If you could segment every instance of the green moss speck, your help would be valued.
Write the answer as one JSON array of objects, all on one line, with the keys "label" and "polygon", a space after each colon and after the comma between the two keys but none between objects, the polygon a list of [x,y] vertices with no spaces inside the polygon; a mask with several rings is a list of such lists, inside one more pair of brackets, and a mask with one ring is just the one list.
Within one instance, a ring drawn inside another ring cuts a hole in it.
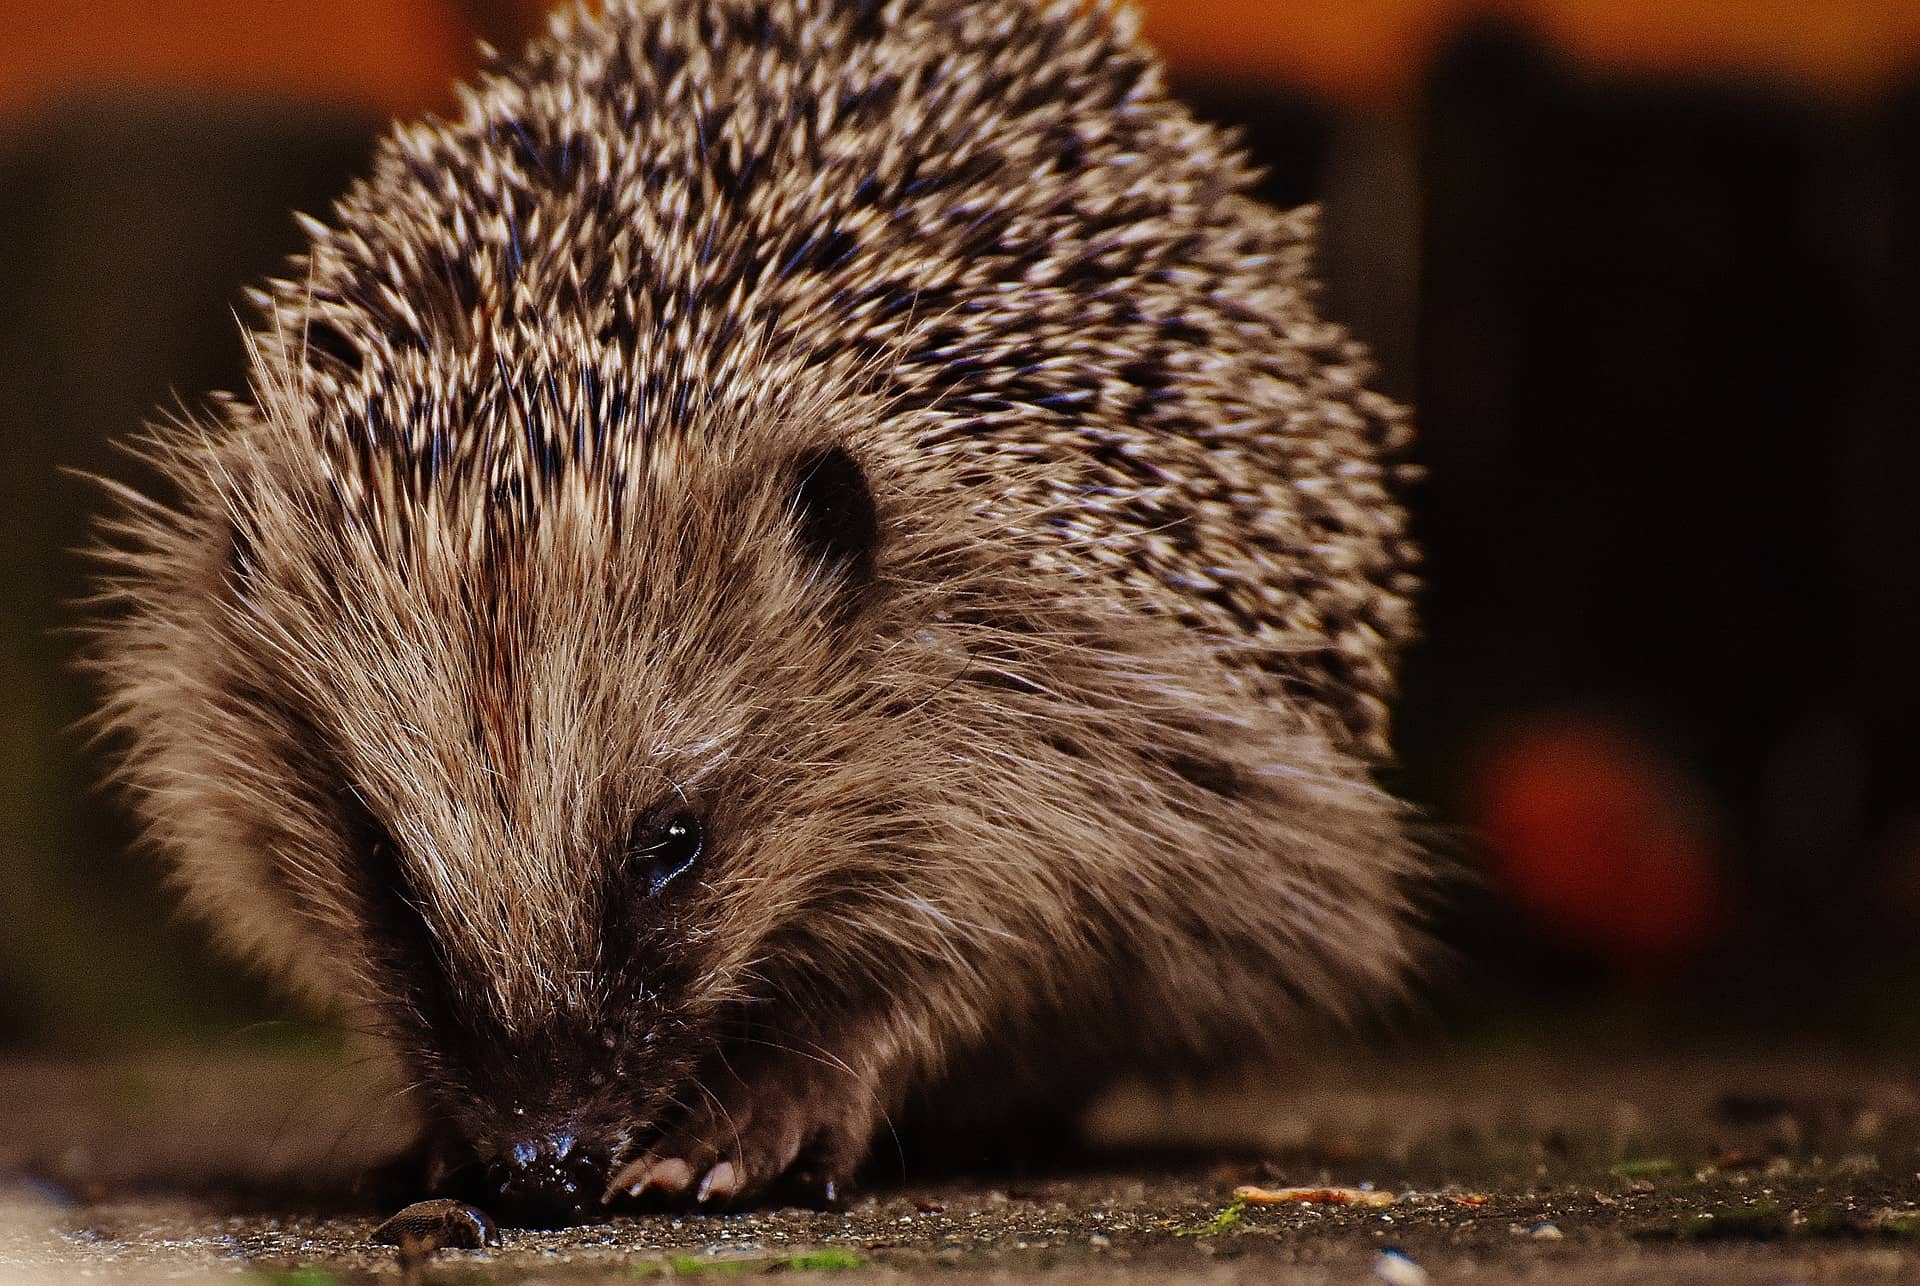
[{"label": "green moss speck", "polygon": [[1676,1240],[1691,1241],[1739,1240],[1766,1241],[1782,1238],[1790,1232],[1788,1222],[1778,1207],[1768,1202],[1750,1207],[1675,1218],[1669,1230],[1656,1230],[1655,1237],[1663,1234]]},{"label": "green moss speck", "polygon": [[261,1280],[273,1286],[341,1286],[341,1280],[322,1268],[311,1266],[305,1266],[298,1268],[264,1275]]},{"label": "green moss speck", "polygon": [[664,1261],[652,1260],[630,1265],[628,1275],[636,1277],[683,1277],[776,1272],[838,1272],[868,1267],[869,1261],[857,1252],[842,1248],[824,1248],[775,1257],[708,1259],[693,1255],[670,1255]]},{"label": "green moss speck", "polygon": [[826,1248],[819,1250],[795,1254],[775,1261],[772,1267],[793,1271],[842,1271],[863,1268],[868,1262],[865,1257],[853,1251],[840,1248]]},{"label": "green moss speck", "polygon": [[1811,1237],[1844,1237],[1856,1235],[1860,1230],[1856,1221],[1842,1211],[1832,1208],[1821,1208],[1807,1212],[1796,1231]]},{"label": "green moss speck", "polygon": [[1221,1210],[1207,1223],[1178,1230],[1176,1235],[1185,1236],[1209,1236],[1221,1234],[1231,1231],[1240,1223],[1248,1203],[1242,1199],[1236,1199]]}]

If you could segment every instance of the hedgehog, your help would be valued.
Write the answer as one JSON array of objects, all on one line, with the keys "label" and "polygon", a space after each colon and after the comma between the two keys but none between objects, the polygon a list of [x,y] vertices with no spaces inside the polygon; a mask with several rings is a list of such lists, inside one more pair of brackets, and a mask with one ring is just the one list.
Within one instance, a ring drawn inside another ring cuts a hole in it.
[{"label": "hedgehog", "polygon": [[166,478],[165,500],[125,488],[103,534],[105,612],[91,647],[120,781],[191,910],[235,953],[393,1052],[419,1106],[425,1184],[478,1173],[497,1208],[526,1223],[590,1219],[610,1202],[745,1203],[799,1174],[837,1192],[896,1121],[988,1127],[1021,1112],[1066,1113],[1114,1076],[1184,1071],[1285,1048],[1308,1024],[1369,1022],[1420,978],[1422,853],[1403,806],[1381,787],[1396,659],[1411,635],[1417,559],[1405,525],[1409,416],[1372,390],[1363,348],[1315,309],[1314,211],[1266,207],[1239,141],[1178,105],[1125,3],[1075,0],[612,0],[563,14],[517,59],[494,55],[449,118],[395,127],[283,277],[252,293],[248,387],[151,430],[140,447]]}]

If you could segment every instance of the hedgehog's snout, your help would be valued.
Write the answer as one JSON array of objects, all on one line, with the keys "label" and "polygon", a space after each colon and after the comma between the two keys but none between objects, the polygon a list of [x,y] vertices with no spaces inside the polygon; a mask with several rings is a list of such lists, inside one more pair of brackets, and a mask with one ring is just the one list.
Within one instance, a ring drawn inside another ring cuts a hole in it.
[{"label": "hedgehog's snout", "polygon": [[497,1193],[500,1210],[508,1219],[524,1227],[554,1227],[589,1221],[602,1207],[600,1198],[607,1182],[608,1158],[590,1146],[584,1145],[570,1132],[558,1131],[514,1140],[487,1169],[490,1183]]}]

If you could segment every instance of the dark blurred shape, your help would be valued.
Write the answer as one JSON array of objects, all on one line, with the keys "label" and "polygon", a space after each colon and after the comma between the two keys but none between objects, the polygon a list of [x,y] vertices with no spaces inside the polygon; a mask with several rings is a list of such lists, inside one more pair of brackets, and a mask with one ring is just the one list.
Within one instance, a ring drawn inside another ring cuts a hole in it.
[{"label": "dark blurred shape", "polygon": [[0,447],[0,542],[8,552],[0,624],[7,732],[0,775],[0,1024],[0,1039],[98,1040],[222,1019],[258,1004],[231,968],[208,966],[198,930],[183,929],[150,864],[129,859],[130,831],[120,811],[95,790],[101,767],[73,726],[93,704],[86,685],[69,667],[75,641],[54,631],[76,622],[87,569],[78,554],[101,498],[89,483],[61,471],[78,469],[151,484],[109,441],[130,438],[154,417],[244,379],[234,311],[242,285],[281,268],[298,243],[292,209],[322,211],[366,160],[372,121],[308,106],[224,105],[174,97],[96,98],[62,101],[20,123],[0,148]]},{"label": "dark blurred shape", "polygon": [[1895,289],[1893,242],[1913,239],[1911,111],[1842,110],[1762,84],[1607,77],[1572,67],[1510,32],[1486,28],[1460,41],[1435,69],[1427,102],[1427,205],[1419,416],[1432,480],[1416,507],[1431,557],[1427,643],[1412,674],[1405,748],[1430,797],[1454,796],[1454,749],[1517,714],[1573,706],[1608,711],[1646,731],[1645,753],[1672,762],[1728,817],[1731,870],[1746,913],[1739,964],[1820,981],[1866,946],[1853,893],[1889,832],[1917,814],[1915,573],[1913,356],[1887,342],[1913,333],[1914,283]]}]

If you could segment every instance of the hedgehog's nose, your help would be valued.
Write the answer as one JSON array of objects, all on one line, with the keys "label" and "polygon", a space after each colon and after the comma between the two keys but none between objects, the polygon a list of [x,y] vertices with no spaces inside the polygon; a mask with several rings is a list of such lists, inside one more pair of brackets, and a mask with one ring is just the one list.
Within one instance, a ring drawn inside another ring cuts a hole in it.
[{"label": "hedgehog's nose", "polygon": [[599,1199],[607,1177],[604,1161],[566,1132],[516,1141],[489,1167],[489,1176],[499,1195],[500,1213],[509,1221],[525,1227],[558,1227],[587,1221],[603,1209]]}]

